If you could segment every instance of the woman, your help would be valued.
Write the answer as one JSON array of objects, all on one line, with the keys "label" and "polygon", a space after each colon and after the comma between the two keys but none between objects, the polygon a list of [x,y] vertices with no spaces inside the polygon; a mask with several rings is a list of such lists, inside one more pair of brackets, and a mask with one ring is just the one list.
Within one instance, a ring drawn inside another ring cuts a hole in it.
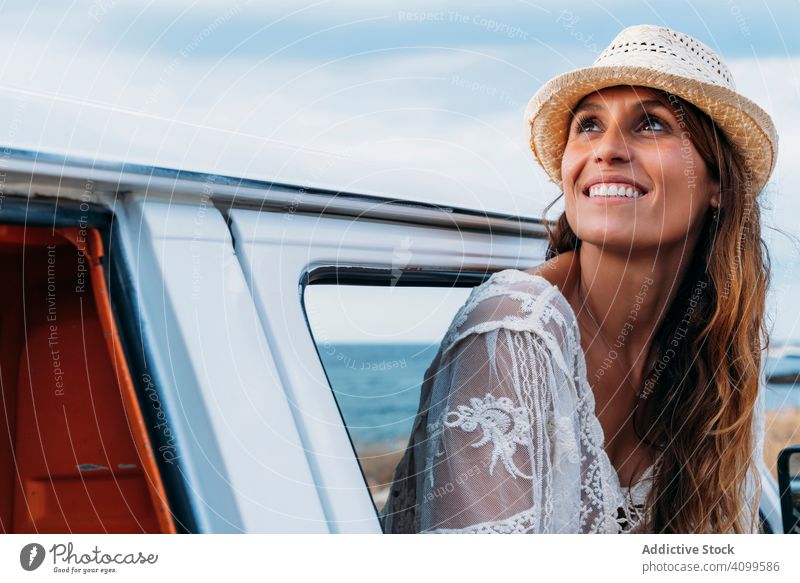
[{"label": "woman", "polygon": [[534,155],[554,182],[562,187],[566,210],[551,229],[546,263],[530,270],[505,269],[476,288],[456,316],[423,383],[419,414],[382,515],[387,532],[596,532],[721,533],[758,532],[759,468],[763,446],[763,404],[760,377],[761,349],[767,342],[764,307],[770,260],[761,240],[758,196],[774,167],[778,137],[767,113],[734,91],[729,71],[712,50],[687,35],[656,26],[636,26],[623,30],[592,66],[555,77],[532,97],[526,115]]}]

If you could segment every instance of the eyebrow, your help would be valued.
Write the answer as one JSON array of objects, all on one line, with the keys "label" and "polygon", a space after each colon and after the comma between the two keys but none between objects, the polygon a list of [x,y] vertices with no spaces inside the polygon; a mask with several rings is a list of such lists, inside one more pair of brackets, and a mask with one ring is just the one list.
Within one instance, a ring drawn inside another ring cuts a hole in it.
[{"label": "eyebrow", "polygon": [[[669,109],[660,101],[656,99],[646,99],[635,102],[630,109],[644,109],[648,107],[660,107],[664,109]],[[572,112],[574,116],[583,111],[598,111],[603,109],[603,106],[594,102],[580,103]]]}]

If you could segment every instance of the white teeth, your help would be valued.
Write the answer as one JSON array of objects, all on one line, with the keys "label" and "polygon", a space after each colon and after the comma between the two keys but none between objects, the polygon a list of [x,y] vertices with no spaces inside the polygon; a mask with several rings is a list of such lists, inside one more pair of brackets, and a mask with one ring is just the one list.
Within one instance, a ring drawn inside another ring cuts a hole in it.
[{"label": "white teeth", "polygon": [[589,190],[589,197],[602,196],[622,196],[632,198],[637,198],[643,196],[643,194],[634,188],[625,184],[615,183],[605,184],[607,183],[599,183],[592,186]]}]

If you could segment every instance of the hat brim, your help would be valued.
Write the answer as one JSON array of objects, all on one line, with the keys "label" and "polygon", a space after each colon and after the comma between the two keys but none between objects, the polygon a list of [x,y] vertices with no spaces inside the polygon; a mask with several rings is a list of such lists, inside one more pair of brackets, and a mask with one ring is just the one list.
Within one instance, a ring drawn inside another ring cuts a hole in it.
[{"label": "hat brim", "polygon": [[752,101],[729,88],[645,67],[644,66],[594,66],[578,69],[556,76],[543,86],[529,101],[525,114],[525,119],[530,131],[530,146],[536,158],[553,182],[562,188],[561,159],[567,142],[569,125],[574,107],[587,95],[597,90],[620,85],[640,86],[664,90],[688,101],[710,116],[741,155],[754,194],[758,194],[767,182],[776,162],[778,139],[777,131],[769,115]]}]

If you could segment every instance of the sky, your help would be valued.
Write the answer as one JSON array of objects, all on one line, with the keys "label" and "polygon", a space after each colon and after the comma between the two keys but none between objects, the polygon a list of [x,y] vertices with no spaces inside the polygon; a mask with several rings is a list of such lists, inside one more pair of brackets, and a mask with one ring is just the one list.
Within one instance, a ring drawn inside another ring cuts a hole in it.
[{"label": "sky", "polygon": [[[731,68],[739,90],[773,115],[781,138],[777,168],[763,195],[765,236],[772,252],[774,269],[770,301],[774,339],[800,338],[800,322],[792,300],[800,291],[800,244],[770,226],[796,237],[800,234],[800,197],[791,188],[792,162],[800,156],[800,37],[794,28],[800,20],[800,2],[729,1],[605,2],[497,0],[491,2],[342,0],[316,2],[273,0],[268,2],[150,1],[35,2],[16,0],[0,4],[0,103],[7,115],[0,119],[0,143],[4,146],[320,186],[535,217],[559,193],[536,165],[528,148],[523,113],[529,97],[553,75],[589,64],[623,27],[635,24],[666,25],[696,37],[719,52]],[[396,336],[409,341],[434,339],[440,332],[441,323]],[[329,320],[329,328],[341,331],[341,338],[360,339],[360,326]],[[407,326],[399,310],[378,320],[387,328]]]}]

